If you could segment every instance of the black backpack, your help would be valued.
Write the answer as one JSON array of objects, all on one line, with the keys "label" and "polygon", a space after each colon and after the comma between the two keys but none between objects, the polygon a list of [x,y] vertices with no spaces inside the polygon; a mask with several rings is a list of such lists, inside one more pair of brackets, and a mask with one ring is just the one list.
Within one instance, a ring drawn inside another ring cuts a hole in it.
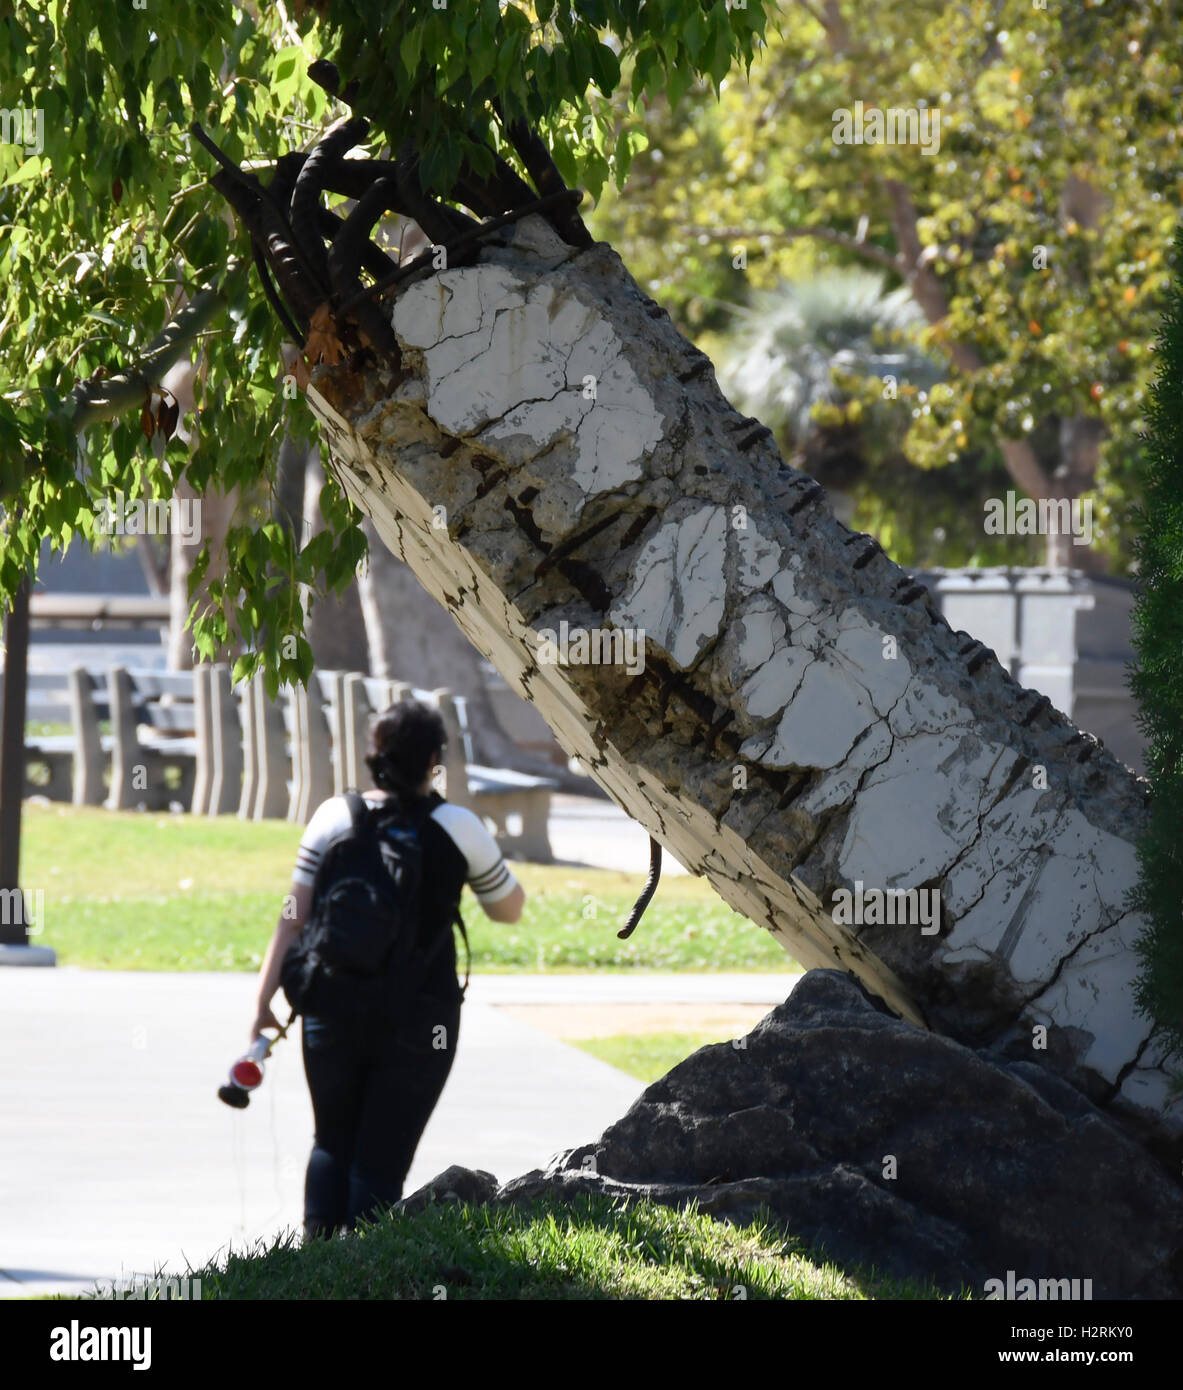
[{"label": "black backpack", "polygon": [[418,992],[456,922],[468,947],[464,923],[455,907],[448,921],[425,922],[423,884],[425,861],[421,839],[424,826],[442,799],[436,793],[407,808],[385,805],[371,808],[355,790],[345,792],[351,824],[326,845],[315,877],[310,912],[299,940],[288,951],[281,970],[281,984],[290,1005],[298,1013],[331,1019],[369,1020],[391,1012]]}]

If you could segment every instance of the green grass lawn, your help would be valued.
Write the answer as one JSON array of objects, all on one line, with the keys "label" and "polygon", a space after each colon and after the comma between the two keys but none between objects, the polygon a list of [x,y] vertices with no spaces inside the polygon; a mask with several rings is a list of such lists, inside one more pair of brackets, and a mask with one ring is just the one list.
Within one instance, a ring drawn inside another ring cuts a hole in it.
[{"label": "green grass lawn", "polygon": [[840,1299],[940,1297],[931,1290],[877,1279],[873,1274],[851,1274],[813,1257],[769,1223],[734,1227],[693,1211],[678,1211],[647,1203],[624,1205],[605,1199],[584,1197],[568,1203],[546,1201],[523,1208],[440,1203],[415,1216],[392,1214],[348,1237],[301,1247],[291,1237],[250,1255],[238,1255],[192,1272],[200,1279],[202,1299],[510,1299],[517,1300]]},{"label": "green grass lawn", "polygon": [[570,1039],[569,1042],[626,1073],[646,1082],[653,1082],[666,1075],[671,1068],[702,1047],[730,1039],[713,1032],[650,1032],[635,1034],[620,1034],[588,1039]]},{"label": "green grass lawn", "polygon": [[[44,890],[44,925],[37,942],[55,947],[63,964],[100,968],[163,970],[257,970],[289,884],[301,827],[278,821],[245,822],[231,816],[212,819],[162,813],[127,813],[54,804],[26,805],[21,877],[26,890]],[[522,921],[512,926],[490,923],[467,890],[462,905],[469,927],[474,969],[480,972],[603,969],[789,971],[796,968],[768,933],[731,911],[704,881],[686,876],[666,878],[633,937],[623,943],[615,936],[643,883],[643,876],[596,869],[514,865],[530,897]]]}]

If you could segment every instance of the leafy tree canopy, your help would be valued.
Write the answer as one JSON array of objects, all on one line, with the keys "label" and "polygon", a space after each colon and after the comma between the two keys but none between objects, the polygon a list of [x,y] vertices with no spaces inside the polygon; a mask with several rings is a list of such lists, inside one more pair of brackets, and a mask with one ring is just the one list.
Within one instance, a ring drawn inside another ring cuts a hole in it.
[{"label": "leafy tree canopy", "polygon": [[[198,120],[234,160],[259,168],[287,150],[307,148],[341,109],[306,75],[310,60],[331,57],[355,89],[354,107],[371,118],[373,149],[414,138],[423,184],[445,194],[461,158],[489,159],[474,140],[499,145],[494,99],[507,120],[524,115],[543,136],[567,181],[598,191],[610,175],[621,185],[643,136],[621,114],[661,95],[675,104],[695,79],[719,87],[734,61],[749,66],[766,23],[762,0],[728,6],[721,0],[579,0],[573,5],[490,0],[321,0],[292,8],[203,0],[172,7],[48,0],[35,6],[0,0],[0,88],[10,105],[0,115],[0,474],[0,596],[9,596],[34,567],[43,537],[63,548],[76,534],[93,541],[104,498],[170,497],[182,475],[198,491],[240,489],[249,503],[227,540],[224,571],[193,627],[198,650],[210,654],[236,633],[249,649],[238,674],[263,666],[271,683],[306,677],[312,664],[299,602],[300,585],[344,587],[365,551],[357,515],[331,480],[320,498],[327,528],[305,545],[270,518],[266,503],[279,436],[309,431],[308,412],[282,390],[281,330],[250,277],[248,247],[221,199],[205,182],[213,168],[189,132]],[[151,393],[169,362],[197,353],[196,413],[189,441],[169,432],[168,400]],[[197,564],[192,584],[203,578],[209,555]]]},{"label": "leafy tree canopy", "polygon": [[[935,0],[828,0],[787,6],[767,53],[749,74],[727,77],[719,104],[696,88],[678,114],[654,107],[646,124],[650,147],[638,157],[626,197],[609,194],[597,215],[597,230],[613,240],[638,278],[694,331],[726,329],[724,304],[830,265],[868,264],[909,286],[926,313],[920,345],[950,362],[950,377],[925,395],[901,393],[908,459],[925,471],[959,466],[973,452],[1002,454],[1012,475],[1062,496],[1076,489],[1055,481],[1060,420],[1096,420],[1107,433],[1092,486],[1104,545],[1116,560],[1129,555],[1138,443],[1152,373],[1155,334],[1170,274],[1168,255],[1183,186],[1178,115],[1183,52],[1183,9],[1177,1],[1034,6],[1030,0],[973,0],[954,6]],[[835,112],[914,108],[940,112],[939,146],[927,155],[917,143],[835,143]]]}]

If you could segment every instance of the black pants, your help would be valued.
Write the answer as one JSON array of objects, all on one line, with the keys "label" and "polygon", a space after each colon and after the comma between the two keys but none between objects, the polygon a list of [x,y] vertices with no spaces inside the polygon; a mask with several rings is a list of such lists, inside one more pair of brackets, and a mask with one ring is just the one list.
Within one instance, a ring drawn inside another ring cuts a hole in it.
[{"label": "black pants", "polygon": [[386,1209],[399,1200],[416,1148],[450,1073],[458,1040],[460,1003],[457,995],[425,994],[401,1012],[401,1017],[371,1028],[306,1016],[303,1023],[303,1058],[315,1116],[315,1142],[308,1165],[305,1192],[305,1234],[326,1235]]}]

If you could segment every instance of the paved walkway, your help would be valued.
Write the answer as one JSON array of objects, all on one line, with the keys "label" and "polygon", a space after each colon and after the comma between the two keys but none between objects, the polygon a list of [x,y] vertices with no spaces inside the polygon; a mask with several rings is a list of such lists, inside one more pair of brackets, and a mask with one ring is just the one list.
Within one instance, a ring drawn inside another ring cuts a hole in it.
[{"label": "paved walkway", "polygon": [[[59,969],[0,969],[0,1298],[79,1289],[106,1280],[202,1264],[231,1243],[238,1249],[299,1223],[303,1170],[311,1140],[311,1114],[295,1035],[279,1045],[248,1111],[232,1111],[215,1099],[230,1063],[245,1048],[256,980],[249,974],[160,974]],[[499,1004],[670,1001],[777,1003],[787,995],[794,975],[556,975],[476,977],[466,1002],[457,1064],[412,1166],[408,1191],[454,1162],[490,1170],[503,1180],[545,1163],[553,1153],[595,1137],[640,1095],[642,1083],[506,1014]]]},{"label": "paved walkway", "polygon": [[[558,861],[643,874],[647,873],[649,865],[649,840],[647,832],[613,802],[591,797],[556,794],[552,798],[547,830],[552,850]],[[683,875],[688,871],[667,851],[663,856],[663,877]]]}]

